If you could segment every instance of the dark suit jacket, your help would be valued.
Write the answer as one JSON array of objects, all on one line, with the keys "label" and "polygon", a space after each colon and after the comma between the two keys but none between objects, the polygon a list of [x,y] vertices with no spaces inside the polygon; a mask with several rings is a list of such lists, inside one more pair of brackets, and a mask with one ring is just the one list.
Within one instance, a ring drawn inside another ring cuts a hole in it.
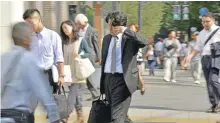
[{"label": "dark suit jacket", "polygon": [[98,60],[96,59],[101,59],[101,53],[100,49],[98,45],[98,36],[97,32],[94,28],[89,25],[86,31],[85,38],[85,39],[88,43],[89,46],[92,50],[90,59],[93,64]]},{"label": "dark suit jacket", "polygon": [[[125,81],[130,93],[132,93],[136,90],[138,81],[138,75],[137,60],[136,58],[139,48],[142,48],[146,46],[146,40],[138,33],[134,32],[127,28],[122,36],[122,43],[121,47],[122,51],[122,60],[121,62],[123,70],[123,73]],[[105,36],[103,40],[102,51],[102,64],[101,75],[100,86],[100,90],[103,95],[104,92],[104,83],[105,75],[104,70],[108,52],[110,42],[111,42],[112,35],[110,34],[109,34]]]}]

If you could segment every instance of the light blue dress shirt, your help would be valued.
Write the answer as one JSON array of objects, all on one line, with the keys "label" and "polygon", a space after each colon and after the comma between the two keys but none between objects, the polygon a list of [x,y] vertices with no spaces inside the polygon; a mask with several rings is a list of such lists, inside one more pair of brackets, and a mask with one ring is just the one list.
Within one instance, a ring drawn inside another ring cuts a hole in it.
[{"label": "light blue dress shirt", "polygon": [[[2,74],[7,73],[8,69],[11,67],[15,67],[12,74],[11,72],[8,81],[2,82],[1,83],[1,109],[18,109],[23,111],[27,111],[31,113],[34,111],[37,106],[38,100],[40,100],[42,105],[43,104],[47,111],[50,121],[55,121],[59,119],[60,118],[58,112],[57,107],[52,94],[50,90],[49,82],[44,73],[36,64],[36,59],[33,54],[22,47],[16,46],[14,46],[12,50],[6,53],[2,54],[1,55],[1,77],[3,78]],[[13,64],[12,65],[13,61],[18,54],[22,54],[20,60],[16,61],[17,65]]]},{"label": "light blue dress shirt", "polygon": [[[122,64],[121,65],[122,55],[122,50],[121,52],[122,48],[121,50],[122,37],[123,33],[121,33],[117,35],[117,39],[116,50],[116,72],[119,73],[123,73]],[[114,44],[114,37],[112,37],[111,40],[109,47],[106,61],[105,65],[105,69],[104,72],[107,73],[112,73],[111,70],[112,53],[112,51]]]},{"label": "light blue dress shirt", "polygon": [[60,37],[56,32],[51,30],[44,27],[42,31],[39,33],[35,33],[32,38],[31,51],[36,55],[37,61],[38,66],[44,70],[47,70],[51,68],[53,64],[55,64],[58,62],[64,62],[62,47],[62,42]]}]

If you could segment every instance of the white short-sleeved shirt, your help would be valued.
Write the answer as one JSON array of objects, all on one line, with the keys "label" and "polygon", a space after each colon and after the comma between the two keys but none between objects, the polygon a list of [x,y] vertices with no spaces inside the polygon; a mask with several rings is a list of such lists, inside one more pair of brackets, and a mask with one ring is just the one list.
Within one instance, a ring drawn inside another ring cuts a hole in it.
[{"label": "white short-sleeved shirt", "polygon": [[211,55],[211,51],[210,46],[211,43],[220,42],[220,29],[216,32],[216,33],[208,42],[204,47],[204,45],[209,36],[218,28],[219,28],[219,27],[214,24],[213,24],[210,30],[206,30],[204,29],[199,33],[198,40],[196,43],[196,46],[194,48],[195,50],[200,51],[202,56],[207,55]]}]

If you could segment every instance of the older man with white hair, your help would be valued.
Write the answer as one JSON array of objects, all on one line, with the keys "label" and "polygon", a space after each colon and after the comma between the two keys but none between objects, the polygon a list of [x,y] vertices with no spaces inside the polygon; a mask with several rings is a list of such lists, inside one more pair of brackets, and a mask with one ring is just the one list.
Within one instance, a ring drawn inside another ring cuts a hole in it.
[{"label": "older man with white hair", "polygon": [[[98,45],[98,36],[97,32],[88,22],[88,18],[83,14],[78,14],[75,18],[75,22],[78,27],[80,28],[79,33],[88,43],[89,47],[93,50],[92,51],[90,58],[90,60],[94,66],[96,62],[97,63],[101,64],[101,54],[100,49]],[[92,80],[92,77],[90,76],[87,80],[87,86],[93,97],[87,100],[97,99],[99,95],[97,90],[94,85],[95,84]]]}]

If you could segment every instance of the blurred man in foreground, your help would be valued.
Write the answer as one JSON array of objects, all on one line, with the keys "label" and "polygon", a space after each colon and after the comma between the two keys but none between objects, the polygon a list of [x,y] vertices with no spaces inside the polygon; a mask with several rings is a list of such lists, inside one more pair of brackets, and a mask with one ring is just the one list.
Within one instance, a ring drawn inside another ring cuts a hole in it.
[{"label": "blurred man in foreground", "polygon": [[57,107],[52,95],[49,90],[49,83],[44,74],[37,65],[35,57],[33,57],[32,53],[28,51],[31,43],[31,37],[33,33],[31,26],[25,22],[19,22],[14,25],[12,31],[12,37],[14,41],[15,45],[12,50],[1,55],[1,87],[1,123],[34,123],[34,116],[33,112],[37,106],[37,102],[39,99],[45,107],[48,113],[49,118],[52,123],[59,123],[60,118],[58,112]]}]

